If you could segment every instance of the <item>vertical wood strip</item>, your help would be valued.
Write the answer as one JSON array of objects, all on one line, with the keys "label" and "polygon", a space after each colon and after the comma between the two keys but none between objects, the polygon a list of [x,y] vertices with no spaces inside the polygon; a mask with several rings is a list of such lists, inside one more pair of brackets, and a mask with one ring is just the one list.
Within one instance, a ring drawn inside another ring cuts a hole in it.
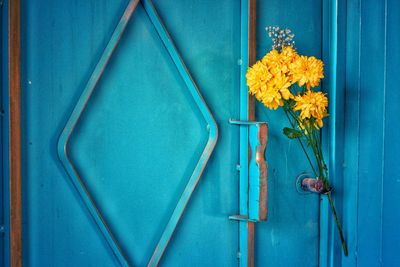
[{"label": "vertical wood strip", "polygon": [[[253,65],[256,60],[256,0],[249,0],[249,6],[248,10],[249,14],[248,19],[248,62],[249,66]],[[248,231],[248,255],[247,259],[248,263],[248,267],[254,267],[254,260],[255,256],[254,251],[254,244],[255,228],[253,222],[249,222],[247,227]],[[248,117],[249,121],[255,121],[255,101],[252,95],[248,94]],[[249,155],[249,162],[251,157]],[[249,149],[250,152],[250,146]]]},{"label": "vertical wood strip", "polygon": [[22,266],[22,236],[21,223],[22,219],[21,204],[21,132],[21,99],[20,76],[20,0],[9,1],[8,19],[9,24],[8,28],[9,70],[9,86],[10,124],[9,134],[10,136],[9,154],[10,162],[10,247],[10,266],[15,267]]},{"label": "vertical wood strip", "polygon": [[[249,29],[248,30],[249,34],[248,45],[248,50],[249,66],[253,65],[256,61],[256,0],[250,0],[249,3],[249,17],[248,25]],[[249,120],[251,121],[255,120],[255,100],[253,96],[249,94],[248,97],[248,112]]]},{"label": "vertical wood strip", "polygon": [[248,267],[254,267],[254,261],[255,263],[254,256],[255,256],[254,251],[254,240],[255,230],[254,223],[252,222],[248,222],[247,228],[248,230],[248,254],[247,261]]}]

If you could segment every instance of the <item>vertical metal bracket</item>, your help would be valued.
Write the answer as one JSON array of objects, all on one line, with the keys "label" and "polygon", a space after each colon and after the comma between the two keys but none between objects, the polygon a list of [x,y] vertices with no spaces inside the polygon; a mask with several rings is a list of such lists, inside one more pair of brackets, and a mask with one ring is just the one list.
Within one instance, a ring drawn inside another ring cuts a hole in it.
[{"label": "vertical metal bracket", "polygon": [[[265,158],[265,152],[268,136],[268,126],[266,122],[241,121],[232,119],[228,121],[232,124],[247,127],[248,127],[249,148],[248,181],[248,188],[249,192],[247,201],[248,209],[247,214],[233,215],[228,218],[235,220],[256,222],[265,221],[267,218],[267,172],[267,164]],[[239,165],[239,172],[241,167]]]},{"label": "vertical metal bracket", "polygon": [[[249,94],[246,79],[247,68],[256,62],[256,0],[240,0],[241,8],[241,32],[240,53],[241,57],[240,76],[240,106],[239,119],[243,121],[255,121],[255,110],[254,97]],[[249,128],[244,126],[240,126],[239,137],[240,168],[239,183],[239,213],[244,215],[248,218],[249,209],[248,205],[249,193],[249,157],[248,153],[249,149]],[[255,231],[254,222],[250,221],[245,221],[239,220],[239,267],[254,267],[254,241]]]}]

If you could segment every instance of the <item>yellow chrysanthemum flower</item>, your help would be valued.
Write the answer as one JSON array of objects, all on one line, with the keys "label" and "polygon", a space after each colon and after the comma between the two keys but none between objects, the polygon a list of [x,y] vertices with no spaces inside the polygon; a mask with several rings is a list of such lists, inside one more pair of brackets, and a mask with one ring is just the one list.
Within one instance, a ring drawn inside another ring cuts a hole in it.
[{"label": "yellow chrysanthemum flower", "polygon": [[322,119],[328,115],[327,113],[328,99],[325,94],[321,92],[317,92],[309,90],[302,95],[300,94],[294,97],[296,103],[292,110],[300,111],[300,116],[301,120],[306,121],[314,117],[315,121],[314,127],[320,128],[324,125]]},{"label": "yellow chrysanthemum flower", "polygon": [[293,76],[293,82],[297,82],[300,87],[306,85],[306,89],[310,89],[311,87],[315,87],[319,85],[320,81],[323,77],[323,62],[320,60],[314,57],[298,56],[290,66],[290,71]]},{"label": "yellow chrysanthemum flower", "polygon": [[268,108],[271,109],[276,110],[279,106],[283,106],[284,102],[283,104],[282,95],[278,92],[280,91],[275,90],[275,88],[270,87],[265,91],[264,91],[261,102]]},{"label": "yellow chrysanthemum flower", "polygon": [[249,68],[246,74],[246,77],[247,85],[249,88],[249,92],[256,97],[257,100],[262,101],[262,97],[263,93],[262,92],[266,90],[267,82],[273,77],[271,73],[269,71],[267,66],[260,61],[257,61],[253,66]]},{"label": "yellow chrysanthemum flower", "polygon": [[298,57],[298,55],[295,49],[291,46],[286,46],[282,49],[281,54],[284,58],[290,59],[288,60],[291,61],[292,61]]},{"label": "yellow chrysanthemum flower", "polygon": [[281,61],[279,52],[276,50],[272,50],[266,54],[262,59],[261,62],[266,66],[268,66],[269,70],[274,74],[281,71],[280,69],[281,65]]},{"label": "yellow chrysanthemum flower", "polygon": [[290,46],[285,46],[280,53],[276,50],[272,50],[268,53],[262,58],[262,63],[267,66],[274,75],[278,74],[283,73],[285,74],[289,72],[290,66],[298,56],[297,52]]},{"label": "yellow chrysanthemum flower", "polygon": [[292,75],[290,71],[290,66],[299,56],[292,46],[282,47],[282,51],[272,50],[264,56],[262,60],[257,62],[253,66],[249,68],[246,74],[247,84],[249,88],[249,92],[253,95],[267,107],[271,109],[276,109],[284,104],[283,100],[287,100],[294,97],[293,96],[290,90],[290,86],[294,83]]},{"label": "yellow chrysanthemum flower", "polygon": [[275,91],[279,91],[281,94],[283,99],[288,100],[289,98],[293,98],[293,96],[289,89],[289,88],[292,84],[288,76],[282,73],[280,73],[276,75],[268,82],[267,87],[270,88],[274,89]]},{"label": "yellow chrysanthemum flower", "polygon": [[[280,54],[281,66],[283,74],[284,73],[288,73],[290,69],[291,64],[296,60],[299,56],[295,50],[291,46],[287,46],[283,48]],[[291,73],[288,75],[292,76]],[[291,82],[294,83],[296,82]]]},{"label": "yellow chrysanthemum flower", "polygon": [[294,61],[296,61],[299,56],[294,48],[290,46],[289,46],[282,48],[281,56],[282,68],[286,75],[288,76],[291,83],[292,84],[296,83],[296,80],[294,80],[293,75],[291,71],[291,65],[292,65]]}]

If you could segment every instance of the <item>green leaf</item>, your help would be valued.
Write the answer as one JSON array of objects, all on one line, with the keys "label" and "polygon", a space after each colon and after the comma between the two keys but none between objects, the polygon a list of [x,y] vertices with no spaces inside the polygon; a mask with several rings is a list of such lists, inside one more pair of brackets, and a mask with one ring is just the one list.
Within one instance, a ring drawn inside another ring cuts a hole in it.
[{"label": "green leaf", "polygon": [[297,103],[292,99],[288,99],[287,102],[289,107],[291,108]]},{"label": "green leaf", "polygon": [[284,136],[285,134],[288,138],[293,139],[302,137],[303,133],[299,130],[298,130],[291,128],[285,127],[283,130]]}]

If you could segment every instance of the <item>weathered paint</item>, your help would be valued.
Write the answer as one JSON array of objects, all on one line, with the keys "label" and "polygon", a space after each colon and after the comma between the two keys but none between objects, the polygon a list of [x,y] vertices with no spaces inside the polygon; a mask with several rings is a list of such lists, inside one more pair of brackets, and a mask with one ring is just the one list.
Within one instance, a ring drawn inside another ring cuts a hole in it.
[{"label": "weathered paint", "polygon": [[[248,199],[243,200],[245,205],[247,205],[247,213],[243,214],[229,216],[230,219],[245,222],[260,222],[267,219],[267,164],[265,158],[265,152],[268,136],[268,128],[267,123],[263,122],[230,120],[228,121],[232,124],[248,128],[248,134],[249,138],[248,143],[248,169],[249,176],[247,180],[246,188],[248,188]],[[241,171],[243,167],[239,165],[237,170]]]},{"label": "weathered paint", "polygon": [[249,218],[259,221],[265,221],[267,218],[268,207],[267,209],[267,191],[268,193],[267,178],[267,163],[265,158],[265,154],[268,137],[268,127],[266,123],[257,123],[249,127],[249,143],[251,154],[249,164],[249,198],[248,202],[249,208]]}]

